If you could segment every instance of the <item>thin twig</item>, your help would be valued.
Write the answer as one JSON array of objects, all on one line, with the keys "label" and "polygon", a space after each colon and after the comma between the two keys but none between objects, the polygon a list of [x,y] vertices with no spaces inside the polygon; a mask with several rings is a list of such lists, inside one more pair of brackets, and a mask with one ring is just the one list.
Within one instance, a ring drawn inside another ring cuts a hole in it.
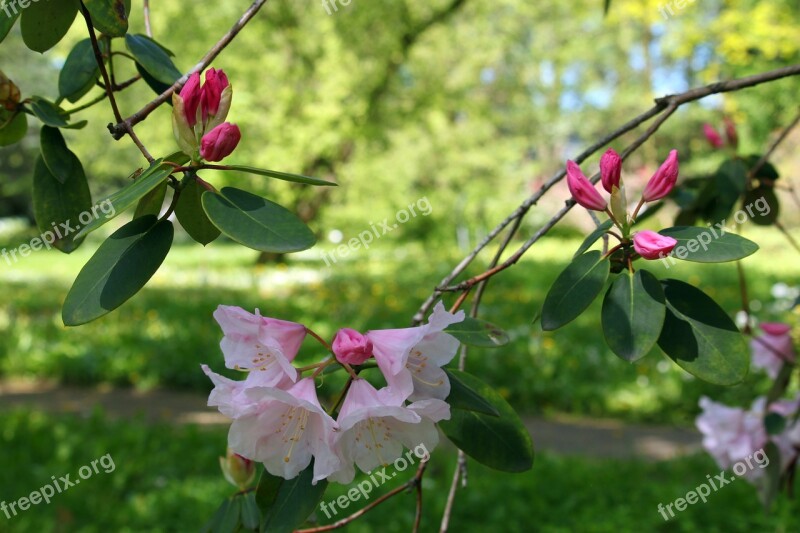
[{"label": "thin twig", "polygon": [[769,148],[749,171],[748,176],[750,178],[754,177],[761,169],[765,165],[769,158],[777,148],[788,136],[792,129],[794,129],[800,122],[800,110],[794,119],[781,133],[773,142]]},{"label": "thin twig", "polygon": [[255,0],[228,32],[224,35],[192,69],[179,79],[168,89],[138,111],[126,119],[119,118],[117,124],[109,125],[108,128],[114,138],[119,140],[127,133],[129,133],[132,126],[142,121],[160,106],[169,100],[174,92],[180,90],[192,74],[203,71],[230,43],[241,30],[255,15],[268,0]]},{"label": "thin twig", "polygon": [[149,0],[144,0],[143,4],[143,16],[145,27],[146,35],[152,39],[153,36],[150,19],[150,11]]}]

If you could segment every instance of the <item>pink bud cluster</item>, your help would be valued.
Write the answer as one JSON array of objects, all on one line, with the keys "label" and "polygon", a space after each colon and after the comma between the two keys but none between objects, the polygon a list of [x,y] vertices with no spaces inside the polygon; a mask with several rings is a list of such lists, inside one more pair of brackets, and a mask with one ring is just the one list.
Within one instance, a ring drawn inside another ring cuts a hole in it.
[{"label": "pink bud cluster", "polygon": [[[212,372],[206,365],[201,366],[214,384],[208,403],[233,420],[229,433],[228,446],[237,457],[262,463],[271,474],[288,479],[295,477],[314,460],[313,473],[314,484],[322,478],[349,484],[355,476],[355,467],[368,472],[394,461],[402,455],[403,449],[422,445],[432,451],[439,439],[435,423],[450,418],[450,406],[445,401],[450,393],[450,382],[442,367],[452,360],[461,344],[443,329],[464,320],[464,312],[448,313],[440,301],[427,323],[419,327],[370,331],[363,333],[346,327],[338,331],[330,348],[332,353],[323,362],[299,369],[292,364],[308,331],[305,325],[252,314],[238,307],[220,306],[214,314],[224,333],[221,348],[228,368],[247,372],[247,378],[238,382]],[[317,396],[315,379],[328,365],[338,363],[352,374],[342,402],[325,410]],[[373,359],[387,385],[378,388],[355,372],[351,365],[361,365]],[[223,468],[245,470],[246,465],[229,458]],[[236,485],[246,478],[243,473],[231,477]],[[303,377],[303,372],[314,371],[311,376]]]},{"label": "pink bud cluster", "polygon": [[231,105],[232,88],[224,71],[211,68],[205,74],[205,82],[201,83],[200,73],[192,73],[180,92],[173,94],[173,129],[175,137],[182,151],[196,161],[202,159],[213,162],[220,161],[232,153],[241,139],[241,133],[238,126],[225,121]]},{"label": "pink bud cluster", "polygon": [[711,124],[707,123],[703,124],[703,133],[710,145],[716,149],[720,149],[724,147],[726,143],[730,146],[735,149],[738,147],[738,135],[736,127],[732,120],[728,117],[723,118],[726,140],[724,140],[718,131]]}]

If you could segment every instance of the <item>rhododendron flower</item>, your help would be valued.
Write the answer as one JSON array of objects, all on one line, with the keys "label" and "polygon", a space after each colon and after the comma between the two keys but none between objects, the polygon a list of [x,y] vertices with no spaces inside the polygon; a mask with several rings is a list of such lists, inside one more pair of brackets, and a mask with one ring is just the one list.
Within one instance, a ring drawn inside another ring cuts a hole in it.
[{"label": "rhododendron flower", "polygon": [[332,350],[338,361],[345,364],[358,365],[362,364],[372,356],[373,344],[368,338],[357,331],[349,328],[343,328],[337,332],[332,345]]},{"label": "rhododendron flower", "polygon": [[275,386],[284,385],[297,379],[297,370],[291,365],[307,332],[306,328],[301,324],[261,316],[259,311],[254,315],[238,307],[220,305],[214,313],[214,317],[222,328],[224,336],[220,344],[228,369],[249,370],[248,382],[264,386]]},{"label": "rhododendron flower", "polygon": [[665,161],[651,178],[647,184],[643,193],[643,200],[646,202],[651,202],[662,198],[669,194],[677,182],[679,167],[678,155],[676,150],[672,150]]},{"label": "rhododendron flower", "polygon": [[733,121],[728,117],[724,117],[723,119],[725,127],[726,136],[730,145],[734,148],[738,147],[738,135],[736,127]]},{"label": "rhododendron flower", "polygon": [[762,323],[761,327],[763,334],[752,339],[750,343],[752,354],[752,362],[755,367],[764,369],[773,380],[777,377],[784,363],[795,363],[796,355],[792,342],[790,325],[780,323]]},{"label": "rhododendron flower", "polygon": [[619,188],[620,184],[622,160],[619,154],[614,150],[610,148],[603,154],[600,161],[601,181],[604,188],[607,192],[612,193],[615,186]]},{"label": "rhododendron flower", "polygon": [[217,126],[203,137],[201,141],[200,154],[205,160],[212,162],[220,161],[232,153],[235,149],[241,139],[241,133],[238,126],[226,122]]},{"label": "rhododendron flower", "polygon": [[635,251],[646,260],[653,260],[661,258],[669,254],[677,244],[677,240],[671,237],[662,235],[649,230],[644,230],[636,233],[633,238]]},{"label": "rhododendron flower", "polygon": [[582,206],[588,209],[601,211],[605,210],[607,206],[607,202],[600,194],[582,172],[579,166],[574,162],[570,160],[566,164],[567,174],[567,181],[568,187],[575,201]]},{"label": "rhododendron flower", "polygon": [[443,330],[452,324],[461,322],[466,318],[463,310],[453,315],[446,311],[442,302],[438,302],[426,325],[411,328],[369,331],[366,336],[372,342],[374,356],[389,385],[388,390],[400,400],[408,399],[412,401],[433,398],[445,400],[450,392],[450,384],[445,372],[440,368],[452,360],[458,349],[460,342]]},{"label": "rhododendron flower", "polygon": [[337,419],[339,430],[334,442],[335,449],[340,458],[341,469],[331,475],[329,479],[343,483],[351,483],[355,474],[354,463],[365,473],[382,466],[386,466],[400,457],[404,447],[411,449],[421,445],[431,452],[438,443],[438,431],[433,423],[450,418],[449,405],[440,400],[424,400],[405,406],[386,389],[377,390],[366,380],[356,378],[351,385]]},{"label": "rhododendron flower", "polygon": [[703,125],[703,132],[706,138],[711,145],[715,148],[720,148],[724,146],[724,142],[722,138],[719,134],[714,127],[707,123]]},{"label": "rhododendron flower", "polygon": [[262,463],[270,474],[288,479],[292,479],[308,466],[314,457],[314,469],[313,482],[323,479],[341,467],[339,459],[330,446],[332,436],[337,427],[336,423],[321,406],[317,398],[314,380],[306,377],[287,390],[267,387],[248,388],[244,393],[259,408],[251,414],[234,419],[229,432],[228,444],[231,450],[244,457]]}]

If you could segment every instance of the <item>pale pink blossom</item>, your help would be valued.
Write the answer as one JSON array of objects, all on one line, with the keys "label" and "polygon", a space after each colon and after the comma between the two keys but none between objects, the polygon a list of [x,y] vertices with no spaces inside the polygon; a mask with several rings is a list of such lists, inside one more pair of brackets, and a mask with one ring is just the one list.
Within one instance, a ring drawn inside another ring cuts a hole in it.
[{"label": "pale pink blossom", "polygon": [[763,334],[752,339],[750,343],[752,354],[752,362],[754,367],[764,369],[772,379],[776,378],[785,363],[795,363],[796,355],[791,336],[791,328],[788,324],[776,323],[762,323],[761,327]]}]

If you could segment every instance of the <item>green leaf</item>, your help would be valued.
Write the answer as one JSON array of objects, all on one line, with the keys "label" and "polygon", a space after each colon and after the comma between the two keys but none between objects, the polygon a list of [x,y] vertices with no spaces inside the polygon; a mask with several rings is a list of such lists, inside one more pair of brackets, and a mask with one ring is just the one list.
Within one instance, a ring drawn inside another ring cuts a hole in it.
[{"label": "green leaf", "polygon": [[545,331],[549,331],[557,329],[577,318],[594,300],[603,288],[610,272],[610,263],[607,258],[603,258],[601,251],[590,251],[578,257],[560,274],[547,294],[542,311],[542,326]]},{"label": "green leaf", "polygon": [[320,179],[312,177],[305,176],[252,167],[239,165],[225,165],[225,170],[231,170],[266,176],[286,181],[304,184],[322,186],[338,186],[338,184]]},{"label": "green leaf", "polygon": [[235,533],[239,530],[241,511],[242,513],[242,502],[235,497],[231,497],[224,500],[209,522],[200,530],[204,533]]},{"label": "green leaf", "polygon": [[[500,416],[499,411],[487,400],[481,396],[481,394],[469,386],[465,380],[468,380],[473,383],[481,381],[479,379],[462,371],[454,369],[443,368],[449,379],[451,389],[447,401],[451,408],[477,412],[496,417]],[[468,377],[463,377],[466,373]]]},{"label": "green leaf", "polygon": [[92,23],[95,28],[104,34],[113,37],[122,37],[127,33],[128,27],[128,17],[130,10],[130,0],[84,0],[84,4],[89,12],[91,16]]},{"label": "green leaf", "polygon": [[82,166],[80,161],[74,153],[69,150],[63,137],[59,129],[48,126],[43,126],[40,133],[40,146],[43,158],[45,163],[52,174],[57,180],[63,184],[69,177],[78,173],[83,174]]},{"label": "green leaf", "polygon": [[613,221],[608,219],[597,227],[593,232],[589,234],[575,253],[573,259],[585,253],[596,241],[602,237],[604,233],[613,227]]},{"label": "green leaf", "polygon": [[679,226],[663,229],[658,232],[662,235],[669,236],[677,240],[677,244],[670,255],[683,260],[702,263],[718,263],[738,260],[751,255],[760,248],[756,243],[733,233],[728,233],[726,229],[721,229],[715,225],[710,227]]},{"label": "green leaf", "polygon": [[20,111],[15,114],[13,118],[0,129],[0,146],[8,146],[19,142],[25,135],[28,129],[27,114]]},{"label": "green leaf", "polygon": [[[171,87],[171,84],[162,83],[149,74],[140,64],[136,63],[136,67],[137,71],[142,77],[142,78],[146,83],[155,93],[159,95],[161,94]],[[171,98],[166,101],[168,105],[172,106],[172,102]]]},{"label": "green leaf", "polygon": [[534,455],[533,445],[530,435],[514,409],[491,387],[467,373],[462,373],[458,376],[468,387],[476,392],[483,398],[499,413],[499,417],[460,409],[451,409],[451,419],[439,423],[440,428],[454,444],[468,455],[479,462],[494,469],[509,472],[521,472],[529,470],[532,466]]},{"label": "green leaf", "polygon": [[748,346],[735,324],[725,312],[715,301],[699,289],[682,281],[671,279],[662,281],[667,307],[664,326],[658,341],[659,347],[684,370],[707,382],[720,385],[731,385],[741,382],[748,372],[749,358]]},{"label": "green leaf", "polygon": [[252,491],[245,494],[238,495],[241,500],[241,515],[242,525],[247,529],[258,531],[259,529],[261,519],[260,512],[255,500],[255,492]]},{"label": "green leaf", "polygon": [[777,435],[783,432],[786,427],[786,419],[778,413],[774,412],[769,412],[764,418],[764,426],[768,435]]},{"label": "green leaf", "polygon": [[126,45],[128,49],[142,67],[159,82],[171,85],[182,76],[181,72],[176,67],[165,50],[154,41],[143,35],[133,34],[126,34],[125,39]]},{"label": "green leaf", "polygon": [[485,347],[492,348],[506,345],[509,341],[508,335],[500,328],[488,322],[470,317],[466,317],[462,322],[450,325],[444,331],[465,344],[478,347]]},{"label": "green leaf", "polygon": [[253,194],[231,187],[225,187],[219,194],[208,191],[203,194],[202,200],[203,208],[213,224],[229,237],[243,245],[259,251],[282,253],[294,252],[310,248],[315,244],[316,238],[311,230],[291,212],[279,205]]},{"label": "green leaf", "polygon": [[718,170],[714,178],[715,187],[714,192],[714,198],[709,215],[709,221],[715,223],[727,218],[736,204],[740,196],[745,192],[747,183],[747,167],[743,161],[739,159],[732,159],[724,162]]},{"label": "green leaf", "polygon": [[666,311],[664,293],[658,279],[646,270],[639,270],[633,275],[626,269],[609,288],[605,296],[602,309],[602,325],[607,344],[615,354],[624,360],[633,362],[647,355],[657,341],[662,330]]},{"label": "green leaf", "polygon": [[256,501],[264,519],[263,530],[272,533],[289,533],[305,522],[308,517],[312,514],[323,496],[328,484],[326,480],[318,481],[316,485],[312,485],[313,473],[313,463],[293,479],[287,480],[273,476],[266,471],[262,473],[256,493]]},{"label": "green leaf", "polygon": [[67,120],[64,118],[65,112],[53,103],[43,98],[36,96],[31,98],[30,108],[34,115],[46,125],[54,127],[63,127],[68,125]]},{"label": "green leaf", "polygon": [[773,504],[780,491],[781,480],[783,468],[782,469],[783,460],[780,450],[774,442],[768,441],[764,447],[762,452],[767,456],[759,463],[759,467],[764,469],[763,475],[757,482],[759,498],[765,509],[769,510]]},{"label": "green leaf", "polygon": [[138,218],[147,215],[152,215],[157,217],[160,213],[165,199],[168,186],[167,182],[163,181],[139,200],[134,214],[134,218]]},{"label": "green leaf", "polygon": [[[83,228],[78,236],[84,236],[94,231],[132,206],[163,182],[171,173],[173,167],[163,164],[163,159],[156,159],[151,166],[122,189],[109,196],[100,203],[112,206],[112,212],[107,218],[97,218]],[[136,176],[135,172],[131,177]]]},{"label": "green leaf", "polygon": [[[778,219],[780,212],[780,204],[773,187],[771,186],[762,185],[746,193],[742,202],[742,208],[748,215],[751,221],[757,225],[768,226],[773,224]],[[753,213],[752,217],[749,213]]]},{"label": "green leaf", "polygon": [[174,231],[172,223],[167,220],[158,220],[153,216],[145,216],[133,220],[116,231],[102,244],[80,272],[66,298],[62,311],[62,316],[65,326],[76,326],[92,321],[114,310],[141,290],[158,269],[167,255],[172,243]]},{"label": "green leaf", "polygon": [[87,38],[77,43],[70,52],[59,74],[58,86],[60,96],[74,103],[86,94],[94,86],[100,75],[100,70],[95,58],[91,40]]},{"label": "green leaf", "polygon": [[[6,15],[6,13],[2,13],[7,16],[0,17],[0,44],[2,42],[11,30],[20,14],[19,10],[16,11],[10,10],[10,16]],[[9,0],[4,0],[4,6],[7,1]]]},{"label": "green leaf", "polygon": [[48,248],[52,245],[63,252],[70,253],[80,245],[82,239],[77,237],[81,213],[91,213],[92,205],[90,190],[80,162],[63,181],[56,178],[49,170],[43,158],[39,156],[35,165],[33,180],[33,205],[36,222],[44,245]]},{"label": "green leaf", "polygon": [[34,51],[43,53],[53,47],[64,37],[71,26],[79,9],[79,0],[41,0],[31,4],[22,10],[20,24],[23,41],[28,48]]},{"label": "green leaf", "polygon": [[206,189],[199,185],[195,179],[191,179],[182,190],[175,209],[175,213],[180,224],[193,239],[204,246],[218,238],[221,232],[217,227],[212,224],[202,207],[202,197]]}]

